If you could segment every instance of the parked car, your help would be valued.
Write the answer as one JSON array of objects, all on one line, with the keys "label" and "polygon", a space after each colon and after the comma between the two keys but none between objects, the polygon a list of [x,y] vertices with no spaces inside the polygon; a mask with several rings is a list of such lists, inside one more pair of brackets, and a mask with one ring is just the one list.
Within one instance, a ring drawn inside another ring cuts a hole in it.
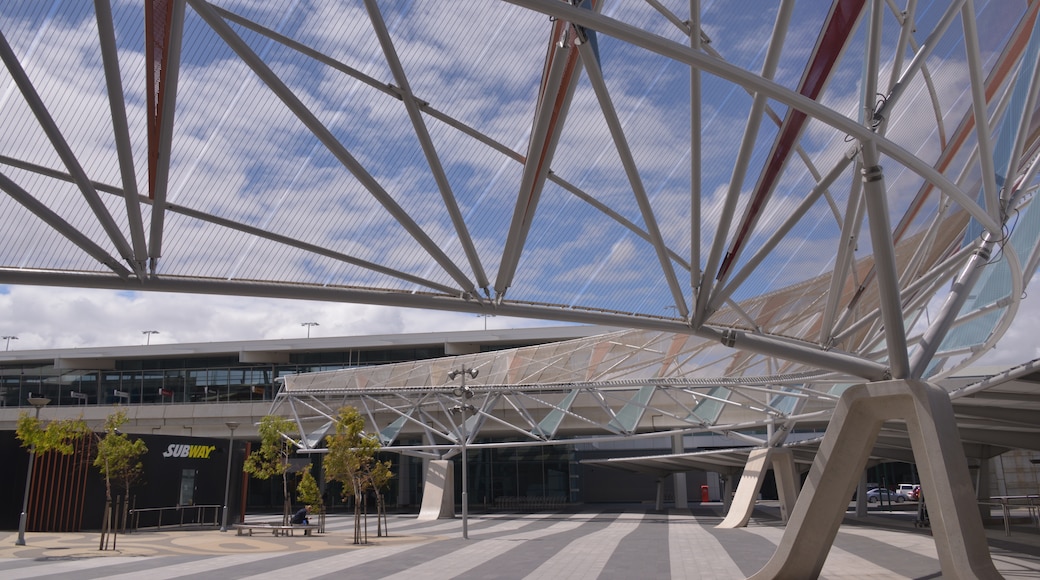
[{"label": "parked car", "polygon": [[897,491],[896,492],[883,488],[875,488],[867,491],[866,497],[869,504],[878,503],[879,501],[887,503],[902,503],[908,500],[909,498],[905,493]]},{"label": "parked car", "polygon": [[905,494],[909,500],[914,501],[918,500],[919,489],[920,491],[920,485],[916,484],[904,483],[900,483],[897,488],[897,492]]}]

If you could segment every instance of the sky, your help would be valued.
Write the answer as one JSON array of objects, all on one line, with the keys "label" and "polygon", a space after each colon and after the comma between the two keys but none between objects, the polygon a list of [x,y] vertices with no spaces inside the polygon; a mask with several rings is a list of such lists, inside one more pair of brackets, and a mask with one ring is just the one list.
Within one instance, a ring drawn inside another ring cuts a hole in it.
[{"label": "sky", "polygon": [[[239,9],[270,28],[316,48],[379,82],[370,85],[236,25],[235,30],[271,66],[386,194],[414,220],[426,244],[391,216],[353,171],[348,171],[190,9],[184,43],[168,201],[184,208],[303,242],[455,289],[444,263],[449,261],[473,279],[404,107],[381,89],[395,80],[368,18],[357,4],[308,3],[260,4],[228,0],[220,4]],[[0,334],[19,337],[0,344],[13,350],[289,338],[331,336],[542,326],[551,322],[359,305],[169,294],[0,286]],[[414,92],[450,117],[522,155],[528,142],[551,20],[492,3],[481,6],[498,26],[491,38],[509,32],[509,42],[470,42],[470,22],[431,3],[387,3],[383,15]],[[662,288],[660,259],[631,230],[551,183],[546,187],[509,295],[510,299],[660,315],[674,308],[674,297]],[[111,186],[122,183],[110,138],[108,106],[91,4],[26,2],[0,5],[3,31],[90,177]],[[654,58],[621,42],[600,45],[604,74],[666,244],[684,257],[690,248],[690,144],[684,93],[689,87],[689,67]],[[182,213],[167,212],[159,274],[230,280],[262,280],[411,292],[427,288],[377,270],[226,229]],[[475,248],[492,280],[517,195],[521,164],[450,127],[426,120]],[[553,161],[553,173],[641,228],[644,222],[588,79],[582,77]],[[702,243],[709,244],[728,189],[750,190],[757,175],[743,177],[744,187],[730,186],[751,96],[734,84],[704,74],[704,206]],[[838,239],[840,224],[821,201],[807,221],[818,224],[786,237],[734,296],[737,300],[824,273],[833,263],[820,259],[819,248]],[[38,219],[9,199],[0,200],[9,227],[0,230],[0,262],[9,267],[92,271],[99,261],[48,240]],[[139,3],[117,1],[115,16],[139,192],[146,190],[144,57]],[[704,9],[705,32],[729,63],[759,71],[773,20],[771,14],[741,14],[722,2],[707,2]],[[0,96],[0,151],[48,168],[63,165],[9,82]],[[115,254],[74,186],[51,182],[32,172],[5,168],[11,176],[74,226]],[[890,136],[926,159],[938,143],[926,93],[904,98]],[[942,108],[959,120],[965,73],[955,46],[941,46],[930,63]],[[802,169],[784,174],[780,193],[757,225],[748,254],[773,231],[813,181]],[[829,107],[856,117],[861,66],[853,49],[823,97]],[[1038,357],[1029,334],[1036,309],[1028,302],[992,359],[1019,361]],[[802,144],[821,171],[846,150],[843,135],[818,122],[807,129]],[[643,3],[609,3],[608,7],[668,38],[683,40],[682,32]],[[797,83],[812,43],[788,41],[775,78],[787,87]],[[886,175],[895,216],[921,180],[890,162]],[[789,38],[812,38],[822,14],[799,2]],[[762,165],[777,128],[765,122],[750,165]],[[1005,24],[985,27],[984,52],[989,55],[1002,45]],[[943,11],[930,3],[919,11],[923,29]],[[1002,5],[979,7],[989,20],[1002,16]],[[118,202],[105,198],[124,230]],[[893,41],[898,29],[888,25],[884,33]],[[443,261],[431,259],[435,249],[447,254]],[[859,248],[870,248],[865,230]],[[141,209],[147,224],[151,207]]]},{"label": "sky", "polygon": [[[0,342],[0,348],[19,350],[188,343],[299,338],[323,337],[473,330],[512,328],[548,326],[561,324],[551,321],[479,316],[472,314],[351,304],[152,292],[129,293],[104,290],[23,286],[0,286],[0,336],[15,336],[19,338]],[[303,322],[317,322],[318,326],[303,326]],[[155,329],[158,334],[144,334]]]}]

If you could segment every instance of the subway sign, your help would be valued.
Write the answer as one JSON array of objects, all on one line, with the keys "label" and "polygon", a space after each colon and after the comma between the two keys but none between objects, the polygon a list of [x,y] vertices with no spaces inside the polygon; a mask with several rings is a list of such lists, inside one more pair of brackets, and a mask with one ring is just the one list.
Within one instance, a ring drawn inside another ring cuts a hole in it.
[{"label": "subway sign", "polygon": [[190,458],[209,459],[211,454],[216,450],[216,446],[207,445],[170,444],[167,449],[162,455],[165,458]]}]

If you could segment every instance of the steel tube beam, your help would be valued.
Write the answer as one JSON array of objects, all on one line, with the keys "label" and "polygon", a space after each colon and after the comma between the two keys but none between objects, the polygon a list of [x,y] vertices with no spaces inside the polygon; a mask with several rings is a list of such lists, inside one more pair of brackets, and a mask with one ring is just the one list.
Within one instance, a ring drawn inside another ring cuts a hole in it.
[{"label": "steel tube beam", "polygon": [[74,181],[94,215],[112,243],[126,262],[131,265],[135,263],[133,251],[95,189],[68,142],[57,125],[2,31],[0,31],[0,57],[27,104]]},{"label": "steel tube beam", "polygon": [[505,1],[579,24],[620,39],[674,60],[688,64],[757,92],[761,92],[810,116],[857,140],[872,140],[879,151],[912,171],[951,197],[991,233],[997,235],[1001,234],[1001,225],[990,217],[969,195],[928,163],[921,160],[899,145],[875,134],[868,128],[830,108],[760,76],[700,52],[695,52],[685,46],[593,12],[572,7],[566,3],[549,0],[505,0]]},{"label": "steel tube beam", "polygon": [[[757,353],[778,357],[870,380],[876,380],[888,375],[887,365],[835,350],[825,351],[811,345],[763,335],[754,335],[729,329],[717,329],[707,326],[692,329],[684,322],[662,318],[654,318],[604,310],[582,310],[562,306],[554,307],[528,303],[504,302],[495,306],[494,313],[500,316],[511,316],[664,331],[692,335],[711,340],[725,341],[726,345]],[[353,288],[311,287],[288,284],[190,279],[162,277],[149,280],[149,289],[153,291],[278,298],[435,309],[445,311],[479,313],[488,312],[490,306],[446,296],[394,293]],[[111,275],[70,273],[0,269],[0,283],[128,290],[140,290],[139,283],[124,281]]]},{"label": "steel tube beam", "polygon": [[209,4],[201,0],[187,0],[205,21],[303,123],[340,163],[351,172],[384,208],[445,271],[470,297],[479,300],[480,296],[472,282],[389,194],[364,168],[293,92],[243,40],[220,18]]},{"label": "steel tube beam", "polygon": [[477,285],[487,293],[489,282],[472,239],[433,142],[422,116],[416,99],[411,89],[409,82],[381,13],[374,0],[365,0],[365,5],[387,62],[396,81],[400,88],[400,95],[406,109],[417,139],[422,149],[439,190],[461,245],[477,280]]},{"label": "steel tube beam", "polygon": [[673,266],[670,261],[666,244],[662,236],[651,204],[647,195],[619,119],[609,94],[598,59],[589,42],[581,42],[577,47],[585,70],[598,100],[606,122],[638,206],[667,284],[672,294],[673,303],[683,318],[687,317],[689,312]]},{"label": "steel tube beam", "polygon": [[[718,221],[713,243],[706,263],[697,304],[695,320],[704,320],[709,316],[712,308],[712,302],[719,303],[714,286],[715,274],[723,260],[723,254],[726,248],[726,242],[754,150],[762,118],[769,95],[763,92],[755,92],[752,106],[747,118],[741,143],[733,168],[725,201]],[[775,19],[771,39],[760,75],[764,79],[772,79],[778,66],[794,3],[790,1],[784,1],[780,6]]]},{"label": "steel tube beam", "polygon": [[864,196],[875,263],[878,274],[879,295],[889,360],[893,379],[907,379],[910,371],[907,349],[906,336],[903,321],[894,247],[892,240],[883,174],[874,141],[867,141],[862,143],[861,153],[863,161]]},{"label": "steel tube beam", "polygon": [[[156,155],[154,186],[150,193],[153,200],[150,228],[148,253],[150,273],[155,274],[162,251],[163,232],[165,220],[165,206],[168,193],[170,165],[172,154],[172,137],[176,108],[185,11],[184,0],[173,0],[173,6],[170,25],[169,43],[164,62],[165,77],[162,86],[163,93],[161,99],[163,105],[158,122],[158,150],[151,154]],[[157,121],[149,118],[149,124]]]},{"label": "steel tube beam", "polygon": [[118,58],[118,53],[111,9],[110,0],[95,0],[95,10],[108,96],[112,115],[113,135],[118,157],[127,214],[133,258],[131,266],[137,275],[143,277],[147,254],[143,223],[137,186],[131,141]]}]

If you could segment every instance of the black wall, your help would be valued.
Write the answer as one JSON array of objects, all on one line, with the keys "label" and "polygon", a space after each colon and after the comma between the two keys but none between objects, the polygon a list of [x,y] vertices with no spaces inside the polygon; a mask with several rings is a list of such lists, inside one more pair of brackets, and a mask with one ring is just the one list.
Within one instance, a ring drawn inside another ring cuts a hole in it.
[{"label": "black wall", "polygon": [[[190,505],[222,506],[224,501],[226,472],[228,467],[228,440],[157,435],[142,435],[149,451],[142,457],[143,475],[130,491],[134,508],[176,507],[181,499],[182,477],[185,471],[190,472],[194,480],[190,492]],[[104,511],[105,489],[104,479],[92,464],[93,457],[74,457],[73,461],[86,466],[86,477],[72,483],[37,477],[46,472],[44,456],[39,456],[34,471],[34,493],[41,494],[41,510],[51,509],[59,495],[74,497],[74,501],[82,502],[81,530],[100,529]],[[0,437],[0,457],[7,468],[7,474],[0,478],[0,529],[17,530],[25,486],[25,479],[29,455],[27,450],[21,447],[13,432],[1,432]],[[231,469],[229,522],[234,522],[239,514],[243,482],[242,469],[246,442],[236,440]],[[163,519],[168,523],[175,512],[166,512]],[[142,525],[148,525],[142,514]],[[34,530],[31,523],[28,531],[45,531]],[[117,488],[113,494],[123,494]],[[196,510],[185,510],[185,515]],[[215,516],[209,511],[209,520]]]}]

